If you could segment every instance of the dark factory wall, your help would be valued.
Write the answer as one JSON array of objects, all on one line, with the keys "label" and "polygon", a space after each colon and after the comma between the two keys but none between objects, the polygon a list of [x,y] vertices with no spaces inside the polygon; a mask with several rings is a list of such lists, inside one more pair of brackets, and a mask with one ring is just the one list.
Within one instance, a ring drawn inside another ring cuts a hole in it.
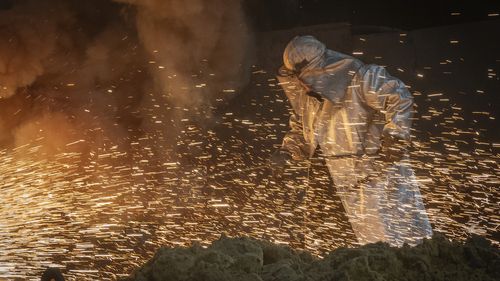
[{"label": "dark factory wall", "polygon": [[432,1],[428,0],[418,1],[403,1],[393,0],[377,1],[321,0],[245,0],[246,7],[249,17],[259,31],[291,28],[299,26],[303,26],[339,22],[349,22],[355,25],[367,25],[386,26],[405,30],[409,30],[449,24],[455,24],[489,19],[489,15],[498,11],[499,1],[462,1],[450,0]]}]

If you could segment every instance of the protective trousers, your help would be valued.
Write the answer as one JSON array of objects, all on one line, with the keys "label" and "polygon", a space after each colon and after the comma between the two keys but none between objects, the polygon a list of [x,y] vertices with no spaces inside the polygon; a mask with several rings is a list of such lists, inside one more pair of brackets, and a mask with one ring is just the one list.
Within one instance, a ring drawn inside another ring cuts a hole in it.
[{"label": "protective trousers", "polygon": [[407,158],[395,163],[386,163],[365,157],[348,157],[344,158],[330,158],[325,160],[335,185],[337,193],[341,200],[353,230],[360,244],[373,243],[379,241],[387,242],[392,246],[401,246],[405,243],[412,245],[418,244],[425,237],[432,236],[432,229],[427,216],[420,192],[418,183]]}]

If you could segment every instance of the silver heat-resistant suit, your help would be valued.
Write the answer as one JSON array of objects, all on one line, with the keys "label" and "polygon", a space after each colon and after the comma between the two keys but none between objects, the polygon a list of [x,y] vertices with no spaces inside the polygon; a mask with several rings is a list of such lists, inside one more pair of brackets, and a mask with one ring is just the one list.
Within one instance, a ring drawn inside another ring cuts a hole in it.
[{"label": "silver heat-resistant suit", "polygon": [[284,54],[284,65],[280,70],[278,79],[288,98],[293,110],[290,119],[290,130],[283,139],[282,150],[289,152],[294,160],[303,160],[312,157],[317,147],[320,147],[336,189],[359,242],[363,244],[379,241],[384,241],[394,246],[400,246],[404,243],[415,244],[423,238],[431,236],[432,231],[419,190],[419,186],[406,154],[392,161],[384,160],[384,149],[388,154],[391,149],[398,150],[402,147],[383,147],[383,140],[385,145],[409,142],[413,105],[413,98],[403,82],[392,76],[381,66],[364,64],[358,59],[327,49],[324,44],[311,36],[301,36],[293,39],[286,48]]}]

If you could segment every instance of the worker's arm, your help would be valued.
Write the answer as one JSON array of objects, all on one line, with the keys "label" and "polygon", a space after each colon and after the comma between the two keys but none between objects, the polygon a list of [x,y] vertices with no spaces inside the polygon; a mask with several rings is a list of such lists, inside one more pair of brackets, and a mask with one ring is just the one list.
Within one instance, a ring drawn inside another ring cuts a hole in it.
[{"label": "worker's arm", "polygon": [[400,140],[409,141],[410,137],[411,119],[413,112],[413,97],[402,81],[390,75],[383,67],[375,65],[368,65],[362,75],[361,87],[362,91],[362,97],[365,101],[367,105],[376,110],[385,114],[386,123],[383,130],[383,137],[391,137],[396,140]]},{"label": "worker's arm", "polygon": [[300,117],[296,111],[300,109],[301,104],[300,100],[303,88],[297,77],[288,73],[282,68],[278,76],[278,79],[283,89],[291,104],[293,109],[289,120],[290,130],[285,136],[283,140],[281,149],[290,153],[294,160],[302,160],[308,158],[309,146],[304,137],[303,130],[303,125]]},{"label": "worker's arm", "polygon": [[295,160],[302,160],[307,159],[308,155],[309,147],[304,138],[303,133],[302,123],[299,116],[292,111],[290,118],[289,123],[291,130],[284,136],[282,144],[282,149],[287,151],[291,153],[292,158]]}]

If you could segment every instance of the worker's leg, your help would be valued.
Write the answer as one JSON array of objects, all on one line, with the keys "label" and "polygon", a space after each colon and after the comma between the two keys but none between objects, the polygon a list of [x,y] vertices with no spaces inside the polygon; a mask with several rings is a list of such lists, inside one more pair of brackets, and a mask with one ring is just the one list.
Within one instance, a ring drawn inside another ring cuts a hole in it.
[{"label": "worker's leg", "polygon": [[341,199],[343,205],[349,219],[350,223],[359,243],[362,244],[372,243],[380,241],[387,241],[387,236],[383,217],[380,213],[380,205],[379,201],[381,196],[376,189],[366,185],[360,185],[356,186],[336,186],[338,195]]},{"label": "worker's leg", "polygon": [[366,183],[361,183],[368,178],[369,173],[375,173],[364,163],[362,163],[363,159],[347,158],[339,159],[327,159],[326,162],[335,185],[337,193],[341,200],[353,230],[360,244],[365,244],[380,241],[387,241],[387,237],[384,219],[380,211],[380,202],[383,197],[384,188],[386,184],[383,179]]},{"label": "worker's leg", "polygon": [[337,190],[347,214],[350,222],[359,242],[363,244],[381,241],[386,242],[393,246],[400,246],[404,243],[415,244],[423,238],[433,234],[429,223],[415,177],[411,169],[405,161],[379,169],[375,169],[358,159],[351,160],[347,159],[336,160],[327,160],[327,164]]},{"label": "worker's leg", "polygon": [[387,178],[388,180],[385,192],[385,196],[381,202],[382,211],[381,211],[386,227],[386,232],[391,245],[400,246],[405,243],[412,245],[418,244],[423,238],[432,236],[432,231],[419,188],[419,186],[413,171],[407,159],[396,163],[387,169]]}]

